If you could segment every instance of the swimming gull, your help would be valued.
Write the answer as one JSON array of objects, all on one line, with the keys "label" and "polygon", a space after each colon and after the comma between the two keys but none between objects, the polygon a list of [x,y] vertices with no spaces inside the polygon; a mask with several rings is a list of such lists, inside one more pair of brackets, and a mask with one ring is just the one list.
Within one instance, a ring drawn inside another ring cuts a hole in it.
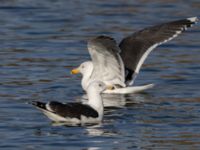
[{"label": "swimming gull", "polygon": [[53,101],[46,103],[38,101],[32,101],[31,103],[44,113],[48,118],[56,122],[63,122],[75,124],[93,123],[97,123],[102,121],[104,108],[102,98],[100,94],[103,91],[107,88],[109,88],[103,82],[99,81],[93,81],[95,82],[91,82],[86,91],[87,91],[88,101],[84,103],[77,103],[73,102],[64,104],[59,102]]},{"label": "swimming gull", "polygon": [[88,41],[88,50],[91,57],[92,61],[88,61],[83,63],[77,68],[71,71],[72,74],[76,74],[80,72],[83,76],[81,84],[84,90],[86,89],[90,82],[97,80],[102,80],[105,84],[113,87],[113,90],[107,90],[103,93],[132,93],[142,91],[146,89],[150,88],[154,85],[152,84],[141,86],[132,86],[136,77],[138,74],[142,65],[150,52],[158,46],[171,40],[176,37],[188,28],[190,27],[198,21],[197,17],[193,17],[189,18],[160,24],[152,27],[149,27],[134,33],[130,36],[126,37],[117,45],[116,41],[112,37],[104,36],[98,36]]}]

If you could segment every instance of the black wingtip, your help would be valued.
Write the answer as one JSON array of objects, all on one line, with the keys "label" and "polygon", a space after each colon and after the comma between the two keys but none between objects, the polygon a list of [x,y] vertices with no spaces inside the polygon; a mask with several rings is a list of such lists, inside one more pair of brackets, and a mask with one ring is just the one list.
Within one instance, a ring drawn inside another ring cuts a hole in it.
[{"label": "black wingtip", "polygon": [[32,105],[37,107],[40,108],[45,109],[46,108],[46,104],[42,102],[36,101],[31,101],[30,104],[32,104]]}]

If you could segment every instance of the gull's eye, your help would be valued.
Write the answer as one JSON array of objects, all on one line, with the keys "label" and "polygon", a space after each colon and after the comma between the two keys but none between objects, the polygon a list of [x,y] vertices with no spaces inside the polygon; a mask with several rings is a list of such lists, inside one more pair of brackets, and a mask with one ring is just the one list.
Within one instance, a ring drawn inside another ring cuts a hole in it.
[{"label": "gull's eye", "polygon": [[102,84],[99,84],[99,87],[102,87]]},{"label": "gull's eye", "polygon": [[84,69],[85,66],[84,65],[80,68]]}]

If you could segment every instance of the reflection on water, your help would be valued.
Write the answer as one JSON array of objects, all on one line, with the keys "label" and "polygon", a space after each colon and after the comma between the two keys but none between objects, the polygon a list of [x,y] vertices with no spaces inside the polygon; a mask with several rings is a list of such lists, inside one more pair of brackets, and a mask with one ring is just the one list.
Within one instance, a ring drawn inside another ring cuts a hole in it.
[{"label": "reflection on water", "polygon": [[62,102],[79,101],[86,99],[80,85],[80,76],[70,76],[70,70],[89,58],[86,48],[86,40],[97,35],[104,34],[115,37],[117,41],[137,30],[154,24],[170,20],[194,16],[197,16],[200,8],[200,4],[198,0],[184,1],[173,0],[161,1],[146,1],[148,0],[134,1],[129,0],[105,1],[98,0],[92,1],[83,1],[45,0],[41,1],[25,0],[1,0],[0,7],[0,38],[1,42],[0,47],[0,129],[1,137],[0,148],[5,149],[81,149],[199,149],[200,145],[200,126],[199,111],[200,93],[198,92],[200,81],[199,76],[200,72],[199,67],[199,35],[200,31],[199,24],[195,25],[191,30],[172,41],[156,49],[149,57],[145,63],[136,81],[137,86],[148,83],[154,83],[155,87],[143,93],[126,95],[103,95],[104,103],[106,107],[104,119],[102,123],[97,125],[81,126],[62,126],[53,124],[44,116],[26,102],[33,100],[40,100],[44,101],[53,100],[57,100]]},{"label": "reflection on water", "polygon": [[[102,94],[103,103],[105,108],[107,109],[108,108],[122,108],[128,105],[132,105],[142,103],[147,103],[149,102],[149,98],[151,98],[151,95],[144,91],[139,94],[138,93],[132,94],[122,95],[124,94]],[[80,101],[84,103],[87,103],[88,99],[86,94],[83,94],[82,97],[78,98],[77,101]]]}]

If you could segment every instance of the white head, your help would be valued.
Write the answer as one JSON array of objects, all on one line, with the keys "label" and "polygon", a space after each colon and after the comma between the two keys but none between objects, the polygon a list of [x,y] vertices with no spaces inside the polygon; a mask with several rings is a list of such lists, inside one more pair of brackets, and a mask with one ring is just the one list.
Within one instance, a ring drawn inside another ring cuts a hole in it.
[{"label": "white head", "polygon": [[72,70],[71,73],[72,74],[76,74],[80,73],[84,76],[86,74],[90,74],[90,76],[93,70],[93,63],[90,61],[86,61],[88,62],[83,62],[82,65],[81,63],[79,67]]},{"label": "white head", "polygon": [[76,74],[81,73],[83,77],[81,83],[84,90],[86,90],[91,81],[90,78],[92,74],[93,70],[93,65],[92,61],[89,61],[85,62],[81,64],[80,65],[79,67],[72,70],[71,73],[72,74]]}]

